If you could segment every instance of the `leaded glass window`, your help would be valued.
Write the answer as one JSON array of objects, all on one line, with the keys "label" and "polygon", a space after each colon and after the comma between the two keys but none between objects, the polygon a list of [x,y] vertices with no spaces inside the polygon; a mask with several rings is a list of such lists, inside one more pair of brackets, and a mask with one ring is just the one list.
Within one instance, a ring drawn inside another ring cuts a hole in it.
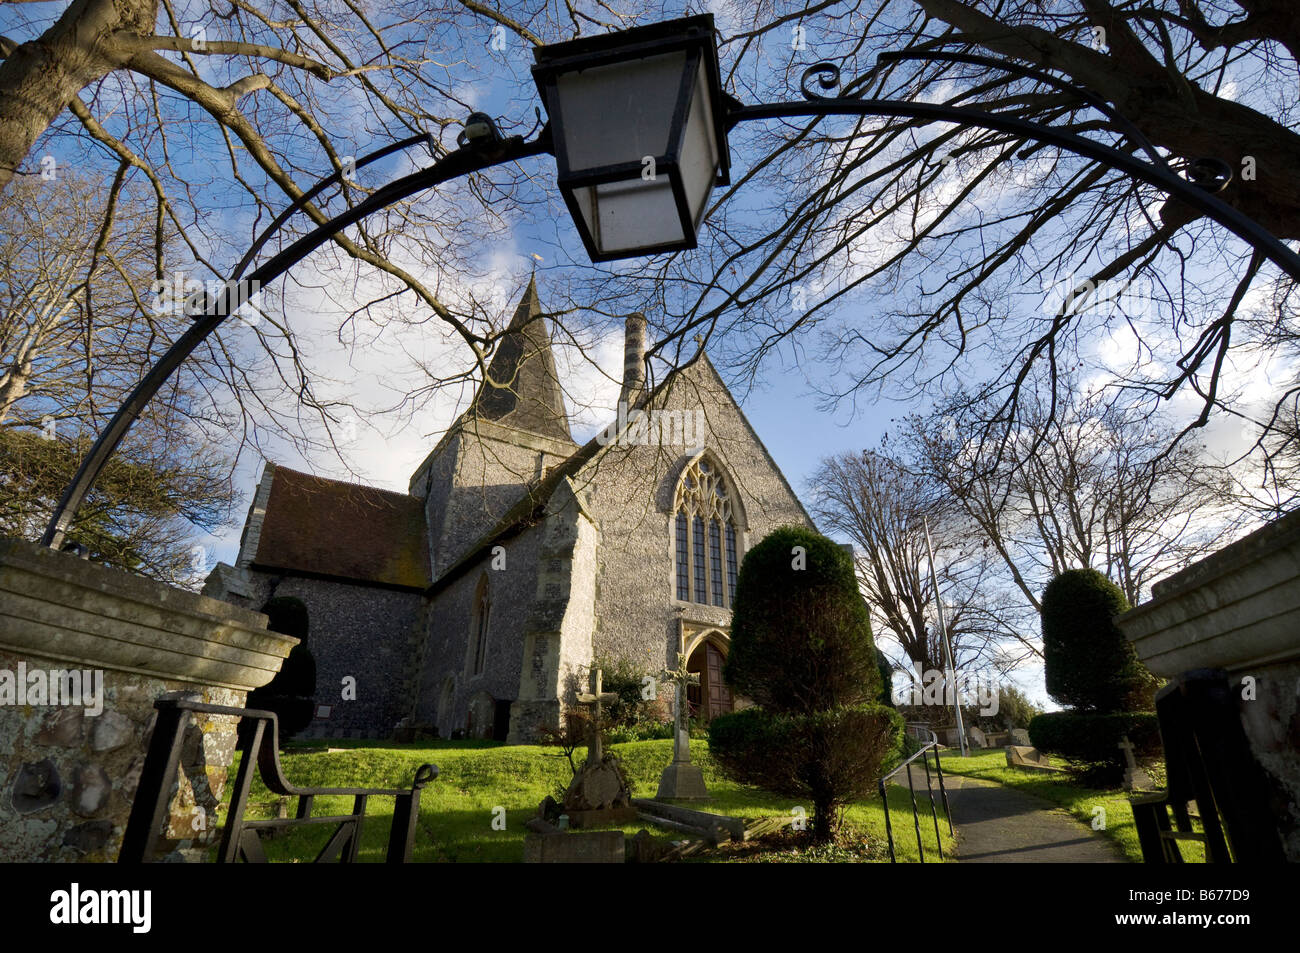
[{"label": "leaded glass window", "polygon": [[734,604],[738,566],[736,548],[736,536],[733,524],[728,523],[726,527],[726,548],[728,604]]},{"label": "leaded glass window", "polygon": [[678,600],[729,608],[734,599],[735,585],[740,553],[729,487],[718,467],[707,458],[699,458],[687,467],[678,484],[674,508],[675,550],[675,587]]},{"label": "leaded glass window", "polygon": [[709,545],[710,581],[712,586],[713,604],[717,606],[723,606],[723,566],[720,523],[715,519],[709,522]]},{"label": "leaded glass window", "polygon": [[683,512],[678,512],[676,519],[676,561],[677,599],[690,602],[689,574],[689,544],[687,515]]},{"label": "leaded glass window", "polygon": [[694,578],[693,598],[695,602],[707,603],[706,575],[707,571],[705,560],[704,521],[698,515],[693,518],[692,530]]}]

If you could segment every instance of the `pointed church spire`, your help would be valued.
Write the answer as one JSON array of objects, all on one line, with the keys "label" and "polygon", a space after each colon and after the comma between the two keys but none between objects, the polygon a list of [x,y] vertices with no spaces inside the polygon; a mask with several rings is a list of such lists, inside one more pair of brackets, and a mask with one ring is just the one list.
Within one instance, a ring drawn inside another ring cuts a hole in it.
[{"label": "pointed church spire", "polygon": [[572,442],[572,438],[549,335],[542,313],[534,276],[530,280],[506,332],[499,340],[489,367],[489,382],[480,388],[470,412],[510,427]]}]

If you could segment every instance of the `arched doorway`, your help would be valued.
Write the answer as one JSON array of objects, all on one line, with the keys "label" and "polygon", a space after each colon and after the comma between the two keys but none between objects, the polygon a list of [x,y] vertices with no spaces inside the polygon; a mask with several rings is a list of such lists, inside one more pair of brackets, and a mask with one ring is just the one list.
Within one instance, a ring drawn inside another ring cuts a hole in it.
[{"label": "arched doorway", "polygon": [[722,669],[726,657],[724,649],[709,639],[705,639],[692,652],[687,663],[688,670],[699,675],[699,684],[689,686],[687,694],[693,716],[708,721],[717,716],[734,711],[732,693],[723,680]]}]

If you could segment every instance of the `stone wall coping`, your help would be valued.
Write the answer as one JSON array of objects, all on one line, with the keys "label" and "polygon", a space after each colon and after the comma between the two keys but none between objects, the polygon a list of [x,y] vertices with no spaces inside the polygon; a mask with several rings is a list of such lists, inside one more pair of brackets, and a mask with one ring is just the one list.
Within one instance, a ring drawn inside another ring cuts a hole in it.
[{"label": "stone wall coping", "polygon": [[1154,584],[1152,588],[1152,599],[1138,608],[1143,608],[1167,597],[1173,597],[1183,591],[1198,587],[1300,541],[1300,509],[1271,522],[1257,530]]},{"label": "stone wall coping", "polygon": [[266,629],[267,616],[124,571],[92,563],[76,556],[17,539],[0,539],[0,646],[17,653],[98,668],[107,668],[157,677],[247,691],[269,683],[298,639]]},{"label": "stone wall coping", "polygon": [[168,605],[173,610],[201,616],[208,616],[225,624],[235,624],[245,628],[266,630],[266,615],[126,571],[105,566],[20,539],[0,537],[0,565],[16,565],[45,576],[57,578],[87,588],[109,591],[123,598]]},{"label": "stone wall coping", "polygon": [[1231,671],[1275,663],[1300,655],[1300,512],[1272,523],[1156,585],[1154,598],[1118,616],[1116,622],[1137,650],[1139,658],[1157,675],[1171,677],[1193,668],[1221,668]]}]

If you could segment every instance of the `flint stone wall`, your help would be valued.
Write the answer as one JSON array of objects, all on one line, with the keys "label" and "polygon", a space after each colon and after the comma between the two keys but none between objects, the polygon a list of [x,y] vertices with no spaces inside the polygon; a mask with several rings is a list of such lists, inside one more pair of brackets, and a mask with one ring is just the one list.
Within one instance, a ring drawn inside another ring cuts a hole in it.
[{"label": "flint stone wall", "polygon": [[[103,707],[92,716],[83,705],[0,704],[0,862],[114,861],[117,857],[154,721],[153,701],[165,693],[182,692],[209,704],[241,706],[248,691],[270,681],[297,640],[266,631],[263,615],[21,541],[0,539],[0,670],[10,673],[75,669],[103,673],[103,697],[81,699]],[[202,860],[221,825],[217,810],[236,745],[233,718],[196,718],[188,732],[161,848],[168,860]]]}]

